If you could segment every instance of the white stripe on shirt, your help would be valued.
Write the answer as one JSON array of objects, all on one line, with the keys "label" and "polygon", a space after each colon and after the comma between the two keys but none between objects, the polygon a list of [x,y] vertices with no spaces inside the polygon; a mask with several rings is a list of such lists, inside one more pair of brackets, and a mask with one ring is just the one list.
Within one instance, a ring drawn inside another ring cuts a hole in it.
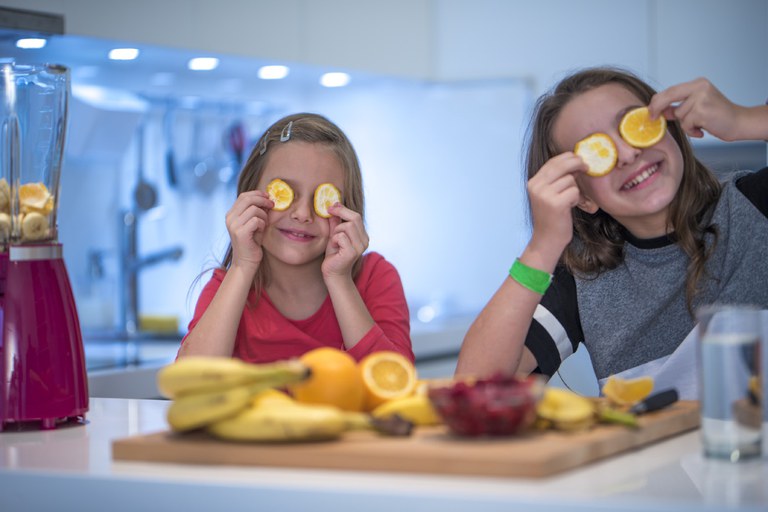
[{"label": "white stripe on shirt", "polygon": [[573,346],[564,328],[554,315],[553,315],[543,306],[539,304],[534,312],[533,318],[546,330],[555,343],[559,353],[561,362],[573,354]]}]

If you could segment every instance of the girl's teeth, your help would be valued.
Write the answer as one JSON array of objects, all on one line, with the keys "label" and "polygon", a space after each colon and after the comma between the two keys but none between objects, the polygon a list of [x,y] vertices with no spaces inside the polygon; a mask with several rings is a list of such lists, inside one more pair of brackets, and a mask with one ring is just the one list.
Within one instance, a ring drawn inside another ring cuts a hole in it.
[{"label": "girl's teeth", "polygon": [[628,190],[635,187],[644,181],[658,170],[658,165],[654,165],[645,171],[623,187],[626,190]]}]

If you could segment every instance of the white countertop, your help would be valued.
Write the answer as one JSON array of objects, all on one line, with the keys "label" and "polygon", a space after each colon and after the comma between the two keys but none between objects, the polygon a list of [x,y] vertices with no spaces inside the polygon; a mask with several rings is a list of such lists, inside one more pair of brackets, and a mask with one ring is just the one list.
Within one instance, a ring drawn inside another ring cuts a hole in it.
[{"label": "white countertop", "polygon": [[174,510],[225,510],[339,511],[466,510],[558,510],[715,510],[730,509],[766,511],[768,504],[768,459],[737,464],[703,459],[698,430],[641,449],[589,465],[584,468],[544,479],[520,479],[441,476],[383,473],[141,463],[113,461],[110,453],[112,440],[167,429],[164,416],[168,401],[92,398],[86,425],[67,426],[53,431],[0,432],[0,508],[3,512],[43,510],[76,510],[143,511],[170,507]]}]

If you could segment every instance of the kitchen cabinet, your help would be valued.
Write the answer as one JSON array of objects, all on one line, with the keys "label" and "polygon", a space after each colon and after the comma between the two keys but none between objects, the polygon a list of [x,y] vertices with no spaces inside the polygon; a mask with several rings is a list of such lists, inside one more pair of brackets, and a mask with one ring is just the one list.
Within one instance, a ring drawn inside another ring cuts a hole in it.
[{"label": "kitchen cabinet", "polygon": [[472,510],[605,511],[765,510],[768,505],[768,459],[736,464],[702,458],[698,430],[545,479],[445,477],[427,475],[225,466],[162,464],[112,461],[111,441],[165,429],[166,401],[92,398],[87,424],[51,431],[0,432],[0,505],[4,511],[69,510],[98,510],[123,511],[172,509],[209,512],[225,505],[227,510],[350,511],[434,510],[443,512]]}]

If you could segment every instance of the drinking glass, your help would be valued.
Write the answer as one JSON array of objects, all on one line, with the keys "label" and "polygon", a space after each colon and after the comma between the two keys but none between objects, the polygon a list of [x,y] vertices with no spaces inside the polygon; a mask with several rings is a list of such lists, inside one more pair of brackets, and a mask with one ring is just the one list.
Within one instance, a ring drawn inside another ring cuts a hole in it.
[{"label": "drinking glass", "polygon": [[697,312],[700,379],[701,419],[702,440],[705,456],[735,461],[756,457],[761,455],[762,415],[758,389],[759,385],[761,323],[759,310],[750,306],[713,305],[702,308]]}]

